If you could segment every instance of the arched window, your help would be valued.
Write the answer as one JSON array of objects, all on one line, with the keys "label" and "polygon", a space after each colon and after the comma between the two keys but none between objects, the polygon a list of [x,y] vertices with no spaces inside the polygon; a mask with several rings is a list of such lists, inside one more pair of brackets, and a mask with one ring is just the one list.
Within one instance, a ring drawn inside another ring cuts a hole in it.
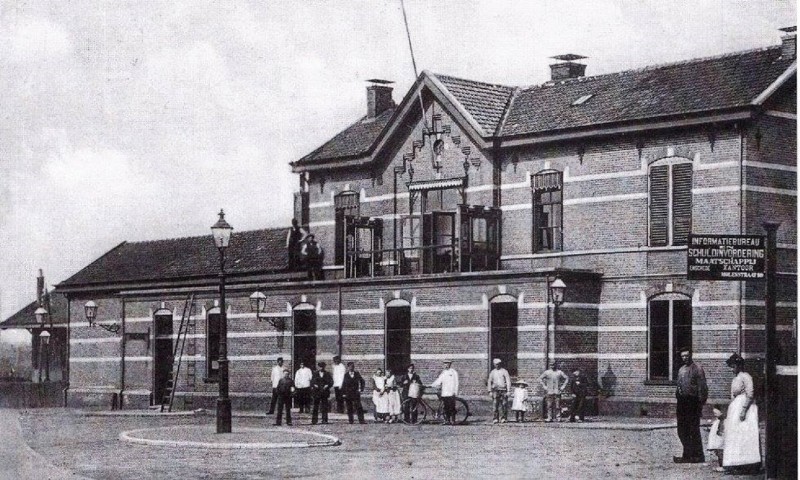
[{"label": "arched window", "polygon": [[692,223],[692,179],[693,165],[690,159],[674,157],[660,160],[652,164],[649,169],[649,246],[666,246],[687,245]]},{"label": "arched window", "polygon": [[220,345],[221,335],[221,316],[219,307],[215,307],[207,311],[206,320],[206,360],[207,380],[218,381],[219,371]]},{"label": "arched window", "polygon": [[675,381],[681,361],[678,351],[683,348],[692,348],[692,307],[690,297],[683,294],[673,293],[666,293],[651,297],[648,306],[648,376],[650,380]]},{"label": "arched window", "polygon": [[386,306],[386,330],[385,343],[386,369],[393,372],[405,372],[408,366],[411,362],[411,313],[410,304],[404,300],[396,299],[389,302]]},{"label": "arched window", "polygon": [[518,372],[518,306],[517,299],[510,295],[504,294],[493,297],[490,302],[490,359],[499,358],[511,376],[516,376]]},{"label": "arched window", "polygon": [[293,309],[293,349],[292,368],[297,371],[301,361],[309,368],[314,370],[316,362],[317,346],[317,327],[316,310],[314,306],[308,303],[303,303],[296,305]]}]

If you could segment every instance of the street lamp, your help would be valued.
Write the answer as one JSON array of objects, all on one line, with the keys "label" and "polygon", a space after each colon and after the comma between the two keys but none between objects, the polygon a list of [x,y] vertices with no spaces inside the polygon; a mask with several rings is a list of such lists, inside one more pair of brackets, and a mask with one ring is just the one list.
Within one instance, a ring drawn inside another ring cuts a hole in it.
[{"label": "street lamp", "polygon": [[219,361],[219,396],[217,402],[217,418],[216,433],[232,433],[232,421],[231,402],[229,396],[229,373],[227,353],[227,322],[225,296],[225,250],[229,245],[233,228],[227,222],[224,217],[224,212],[221,208],[218,221],[211,227],[213,240],[220,254],[220,271],[219,275],[220,281],[220,330]]},{"label": "street lamp", "polygon": [[546,339],[545,364],[545,369],[549,368],[550,362],[551,339],[550,330],[550,304],[552,303],[554,307],[553,330],[552,341],[554,353],[553,354],[555,360],[555,328],[558,318],[558,307],[564,303],[564,294],[566,289],[566,285],[560,278],[556,277],[551,283],[548,277],[548,308],[547,323],[545,331]]},{"label": "street lamp", "polygon": [[[260,291],[257,291],[249,296],[251,311],[256,314],[256,316],[259,322],[265,317],[260,316],[266,309],[266,302],[267,298],[265,294]],[[279,330],[282,330],[285,326],[283,318],[274,318],[266,317],[267,321],[274,327]]]},{"label": "street lamp", "polygon": [[47,320],[49,313],[46,309],[40,306],[34,312],[36,320],[39,325],[43,327],[45,323]]},{"label": "street lamp", "polygon": [[84,305],[85,316],[90,326],[98,326],[103,329],[112,333],[118,333],[121,327],[118,323],[114,322],[115,323],[106,324],[96,323],[97,312],[98,310],[98,306],[94,301],[90,300]]}]

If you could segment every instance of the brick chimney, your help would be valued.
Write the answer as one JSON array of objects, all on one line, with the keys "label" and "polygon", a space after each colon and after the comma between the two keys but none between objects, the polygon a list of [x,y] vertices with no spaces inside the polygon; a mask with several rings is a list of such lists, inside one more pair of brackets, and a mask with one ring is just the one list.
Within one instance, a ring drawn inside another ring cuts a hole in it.
[{"label": "brick chimney", "polygon": [[549,57],[557,60],[561,60],[561,62],[550,65],[551,71],[551,81],[558,81],[575,78],[584,77],[586,66],[585,64],[575,63],[575,61],[587,58],[583,56],[572,54],[565,54]]},{"label": "brick chimney", "polygon": [[392,97],[393,88],[388,85],[395,83],[387,80],[375,79],[366,80],[371,84],[367,88],[367,105],[368,109],[367,116],[368,119],[373,119],[377,117],[387,110],[396,107]]},{"label": "brick chimney", "polygon": [[796,58],[796,26],[779,29],[786,33],[782,38],[782,45],[781,58],[788,59],[792,59]]},{"label": "brick chimney", "polygon": [[43,273],[42,269],[39,269],[39,274],[37,278],[36,295],[38,306],[42,306],[44,291],[44,280]]}]

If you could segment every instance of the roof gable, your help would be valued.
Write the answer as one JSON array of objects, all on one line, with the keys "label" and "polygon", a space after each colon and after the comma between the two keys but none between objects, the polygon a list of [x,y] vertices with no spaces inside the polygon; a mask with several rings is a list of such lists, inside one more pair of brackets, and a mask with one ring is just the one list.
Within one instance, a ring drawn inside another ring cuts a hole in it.
[{"label": "roof gable", "polygon": [[[57,288],[74,286],[117,283],[121,282],[182,279],[194,277],[213,277],[219,274],[219,255],[211,236],[212,235],[140,242],[122,243],[57,286]],[[263,229],[233,233],[230,245],[226,250],[226,273],[230,275],[278,272],[286,269],[289,260],[285,245],[286,229]]]},{"label": "roof gable", "polygon": [[[35,310],[40,307],[37,301],[32,302],[20,310],[0,323],[0,329],[9,328],[27,328],[38,327],[35,316]],[[49,296],[49,313],[50,317],[49,322],[55,325],[63,324],[67,324],[67,312],[68,306],[66,298],[62,295],[53,295],[52,292]]]}]

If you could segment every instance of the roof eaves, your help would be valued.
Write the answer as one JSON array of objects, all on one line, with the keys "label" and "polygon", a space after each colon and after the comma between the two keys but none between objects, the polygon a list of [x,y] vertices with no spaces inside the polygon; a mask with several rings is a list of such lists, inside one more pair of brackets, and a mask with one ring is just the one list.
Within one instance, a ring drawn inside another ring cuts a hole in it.
[{"label": "roof eaves", "polygon": [[515,147],[527,144],[536,144],[547,143],[591,137],[630,133],[641,131],[690,126],[711,123],[721,123],[747,119],[753,117],[753,107],[749,105],[742,105],[724,109],[689,112],[640,118],[622,122],[594,123],[585,126],[512,135],[499,139],[502,147]]},{"label": "roof eaves", "polygon": [[797,71],[797,61],[795,60],[779,77],[762,92],[757,97],[752,100],[751,105],[758,106],[762,105],[769,97],[789,80]]}]

